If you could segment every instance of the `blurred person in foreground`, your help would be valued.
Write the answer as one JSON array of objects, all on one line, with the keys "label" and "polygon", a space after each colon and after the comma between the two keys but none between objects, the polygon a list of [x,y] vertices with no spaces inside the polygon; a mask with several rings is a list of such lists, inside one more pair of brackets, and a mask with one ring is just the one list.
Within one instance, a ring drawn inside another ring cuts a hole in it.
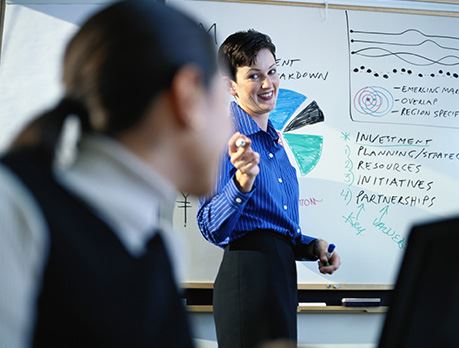
[{"label": "blurred person in foreground", "polygon": [[[73,36],[66,48],[63,65],[64,95],[55,107],[39,116],[19,134],[11,149],[0,158],[0,346],[10,348],[35,347],[193,347],[183,306],[178,293],[173,262],[175,257],[170,220],[177,189],[197,195],[207,194],[214,187],[219,158],[231,131],[231,123],[227,113],[227,99],[223,84],[218,74],[213,43],[205,31],[196,23],[178,11],[152,1],[118,1],[90,17]],[[60,166],[56,160],[63,126],[71,115],[79,120],[81,135],[75,161],[67,166]]]}]

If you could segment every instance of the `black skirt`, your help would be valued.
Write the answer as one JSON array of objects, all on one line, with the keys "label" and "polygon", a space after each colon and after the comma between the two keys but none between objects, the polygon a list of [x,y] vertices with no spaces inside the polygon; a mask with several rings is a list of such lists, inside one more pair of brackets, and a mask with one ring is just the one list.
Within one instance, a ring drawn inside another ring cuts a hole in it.
[{"label": "black skirt", "polygon": [[256,230],[250,232],[242,238],[229,244],[225,249],[223,259],[214,286],[213,297],[214,315],[219,348],[254,348],[264,342],[276,339],[285,339],[297,342],[297,278],[295,258],[291,242],[285,237],[273,231],[261,230]]}]

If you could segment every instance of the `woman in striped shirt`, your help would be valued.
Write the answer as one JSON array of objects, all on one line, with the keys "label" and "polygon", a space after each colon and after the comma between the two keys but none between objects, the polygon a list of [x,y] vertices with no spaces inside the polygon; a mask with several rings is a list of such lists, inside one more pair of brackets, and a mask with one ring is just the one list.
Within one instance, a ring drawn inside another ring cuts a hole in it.
[{"label": "woman in striped shirt", "polygon": [[295,260],[320,260],[319,272],[332,274],[340,265],[339,254],[327,255],[328,242],[301,234],[298,206],[299,189],[295,170],[290,163],[280,138],[269,119],[270,112],[275,108],[279,85],[279,79],[276,68],[275,47],[268,36],[252,30],[235,33],[228,37],[219,49],[219,62],[227,69],[223,74],[234,100],[231,104],[231,114],[237,131],[228,142],[229,150],[222,163],[218,185],[214,195],[202,199],[198,215],[198,223],[204,238],[226,250],[214,286],[214,312],[219,348],[255,347],[263,342],[276,339],[286,339],[296,342],[297,338],[296,310],[297,306],[297,278]]}]

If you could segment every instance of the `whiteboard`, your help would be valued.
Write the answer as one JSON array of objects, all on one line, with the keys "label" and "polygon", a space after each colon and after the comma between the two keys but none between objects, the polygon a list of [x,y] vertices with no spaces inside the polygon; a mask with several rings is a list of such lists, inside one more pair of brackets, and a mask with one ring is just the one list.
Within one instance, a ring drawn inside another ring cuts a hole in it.
[{"label": "whiteboard", "polygon": [[[457,55],[458,19],[443,17],[352,11],[286,6],[261,5],[204,1],[168,1],[196,16],[216,39],[216,47],[228,35],[237,30],[252,28],[269,33],[278,47],[279,71],[285,75],[281,81],[283,106],[275,119],[276,125],[283,129],[314,101],[323,112],[325,120],[283,133],[291,138],[286,147],[293,164],[299,172],[301,225],[304,232],[336,243],[343,260],[342,268],[334,275],[325,277],[317,272],[315,264],[297,263],[300,283],[378,284],[392,284],[403,251],[398,243],[405,238],[411,224],[418,221],[440,218],[458,211],[457,191],[458,161],[453,155],[459,151],[457,123],[453,117],[433,117],[436,110],[459,110],[457,95],[452,94],[459,86],[454,74],[459,70],[453,56]],[[102,4],[8,4],[6,12],[2,59],[0,66],[0,150],[4,148],[24,122],[55,102],[61,93],[59,68],[65,43],[85,17]],[[189,260],[184,280],[213,282],[223,252],[203,239],[195,223],[197,200],[184,194],[178,196],[174,216],[174,224],[184,238]],[[378,44],[377,49],[365,50],[353,55],[349,52],[369,48],[369,44],[355,41],[384,41],[381,35],[367,33],[388,31],[394,32],[416,29],[425,35],[442,36],[447,38],[425,36],[414,30],[398,36],[396,43],[415,44],[430,40],[417,47]],[[373,195],[429,197],[424,204],[417,203],[413,206],[368,202]],[[435,60],[445,57],[441,64],[424,65],[427,61],[419,57],[402,55],[414,59],[410,64],[394,56],[371,58],[363,55],[384,55],[382,49],[409,50],[410,52]],[[426,149],[419,142],[416,146],[379,148],[374,145],[395,145],[378,141],[377,135],[428,141]],[[422,185],[416,180],[424,180],[426,186],[432,181],[430,190],[411,187],[396,187],[387,183],[374,185],[374,177],[412,179],[409,185]],[[369,150],[418,150],[419,158],[412,159],[408,155],[374,157]],[[432,115],[400,115],[402,108],[430,111]],[[409,90],[393,89],[402,86],[432,88],[441,87],[438,91]],[[364,169],[359,161],[381,163],[382,169]],[[313,151],[307,152],[298,139],[306,139]],[[388,105],[399,112],[379,115]],[[404,168],[415,172],[397,172],[394,167],[395,162]],[[429,105],[411,105],[420,99],[432,101]],[[394,103],[389,105],[383,89],[390,92]],[[435,152],[453,154],[452,159],[439,157]],[[306,160],[299,164],[296,159],[305,153]],[[366,32],[350,35],[351,30]],[[366,195],[356,199],[362,189]],[[372,146],[359,144],[373,141]],[[433,205],[429,207],[429,199],[434,198]]]},{"label": "whiteboard", "polygon": [[80,5],[45,5],[29,4],[27,5],[7,5],[6,8],[0,69],[0,150],[4,149],[24,124],[39,113],[53,105],[62,94],[61,77],[61,67],[65,45],[80,24],[89,14],[98,9],[102,5]]},{"label": "whiteboard", "polygon": [[[319,274],[315,263],[297,262],[299,283],[377,284],[389,285],[394,283],[410,226],[414,223],[443,217],[459,212],[459,111],[459,18],[388,13],[310,8],[304,7],[225,2],[170,0],[168,4],[181,8],[197,18],[215,39],[216,47],[232,32],[252,28],[270,35],[276,45],[281,87],[277,109],[271,115],[272,121],[281,132],[290,160],[297,170],[300,188],[300,222],[303,233],[322,238],[335,243],[343,261],[340,270],[330,277]],[[222,255],[222,251],[204,240],[195,222],[197,202],[185,194],[177,199],[174,222],[189,244],[191,260],[186,278],[190,281],[214,281]],[[323,112],[323,121],[317,116],[317,107]]]}]

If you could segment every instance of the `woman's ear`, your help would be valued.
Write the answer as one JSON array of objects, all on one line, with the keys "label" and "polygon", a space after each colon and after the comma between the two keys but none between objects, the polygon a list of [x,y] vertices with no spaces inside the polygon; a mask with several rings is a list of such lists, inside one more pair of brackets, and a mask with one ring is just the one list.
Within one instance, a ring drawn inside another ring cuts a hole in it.
[{"label": "woman's ear", "polygon": [[194,128],[200,124],[201,124],[203,118],[200,111],[200,107],[202,107],[203,99],[205,96],[205,89],[203,85],[201,70],[197,67],[189,64],[188,66],[182,67],[175,75],[172,81],[170,91],[171,105],[177,124],[181,127],[190,127]]},{"label": "woman's ear", "polygon": [[224,76],[223,79],[228,90],[233,97],[237,97],[236,86],[236,82],[231,79],[230,77],[226,76]]}]

